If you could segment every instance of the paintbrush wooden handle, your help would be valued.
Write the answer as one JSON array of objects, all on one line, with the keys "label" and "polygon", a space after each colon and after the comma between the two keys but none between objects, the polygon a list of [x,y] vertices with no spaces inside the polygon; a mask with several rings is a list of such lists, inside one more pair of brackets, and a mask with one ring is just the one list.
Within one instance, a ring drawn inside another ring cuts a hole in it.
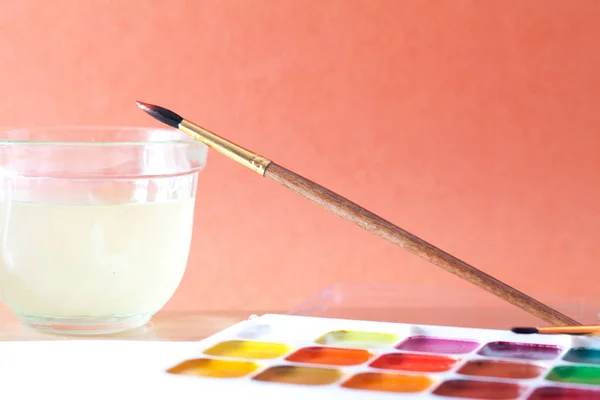
[{"label": "paintbrush wooden handle", "polygon": [[379,236],[438,266],[455,275],[493,294],[555,326],[568,325],[581,325],[576,321],[502,282],[432,245],[343,197],[283,167],[271,162],[265,170],[264,176],[273,180],[345,219],[350,221],[366,230]]}]

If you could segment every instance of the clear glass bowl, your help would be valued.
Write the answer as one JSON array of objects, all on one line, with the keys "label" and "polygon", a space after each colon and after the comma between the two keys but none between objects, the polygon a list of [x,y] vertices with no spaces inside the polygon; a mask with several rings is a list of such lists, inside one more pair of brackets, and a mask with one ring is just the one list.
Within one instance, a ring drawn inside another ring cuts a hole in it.
[{"label": "clear glass bowl", "polygon": [[132,128],[73,127],[42,129],[13,129],[0,131],[0,295],[3,302],[25,324],[35,328],[70,333],[109,333],[142,326],[173,296],[185,272],[192,236],[197,177],[206,164],[208,147],[175,130]]},{"label": "clear glass bowl", "polygon": [[[458,326],[488,329],[509,329],[516,326],[547,326],[546,322],[499,298],[467,282],[453,283],[438,282],[434,285],[411,285],[375,282],[339,282],[308,299],[287,313],[291,315],[407,323],[416,324]],[[531,293],[532,296],[560,312],[586,325],[598,325],[600,321],[600,299],[595,296],[566,296],[549,293]]]}]

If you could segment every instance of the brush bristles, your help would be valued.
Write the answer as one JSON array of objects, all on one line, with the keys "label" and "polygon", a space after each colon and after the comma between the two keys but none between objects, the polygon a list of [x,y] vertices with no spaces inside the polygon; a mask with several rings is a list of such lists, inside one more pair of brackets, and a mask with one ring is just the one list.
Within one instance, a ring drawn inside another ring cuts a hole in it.
[{"label": "brush bristles", "polygon": [[512,331],[513,333],[522,334],[534,334],[538,333],[538,329],[533,327],[516,327],[518,328],[513,328]]},{"label": "brush bristles", "polygon": [[169,110],[162,107],[138,101],[136,101],[137,106],[159,121],[172,127],[178,129],[179,125],[183,120],[183,118],[172,111]]}]

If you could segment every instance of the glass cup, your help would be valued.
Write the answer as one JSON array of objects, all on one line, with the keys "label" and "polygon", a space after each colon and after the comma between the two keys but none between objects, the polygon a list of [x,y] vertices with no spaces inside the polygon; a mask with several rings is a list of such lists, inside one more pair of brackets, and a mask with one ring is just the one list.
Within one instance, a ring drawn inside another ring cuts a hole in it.
[{"label": "glass cup", "polygon": [[197,179],[207,160],[208,147],[175,130],[147,128],[114,128],[75,127],[42,129],[14,129],[0,131],[0,294],[2,302],[27,326],[64,333],[110,333],[142,326],[167,303],[177,289],[185,272],[192,238]]}]

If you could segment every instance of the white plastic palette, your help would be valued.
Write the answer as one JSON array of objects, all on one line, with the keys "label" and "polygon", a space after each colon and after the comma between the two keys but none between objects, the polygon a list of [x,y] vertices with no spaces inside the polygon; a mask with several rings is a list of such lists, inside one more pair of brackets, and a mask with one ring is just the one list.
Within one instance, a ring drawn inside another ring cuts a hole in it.
[{"label": "white plastic palette", "polygon": [[237,324],[196,344],[195,349],[178,362],[165,367],[173,382],[179,382],[193,392],[218,394],[218,398],[305,399],[383,399],[409,397],[424,399],[462,398],[481,399],[600,399],[600,340],[596,338],[559,335],[518,335],[508,331],[476,329],[279,315],[264,315]]},{"label": "white plastic palette", "polygon": [[0,394],[3,398],[18,399],[44,398],[52,394],[60,394],[61,399],[179,398],[226,399],[254,398],[263,400],[336,399],[342,400],[408,398],[428,399],[465,398],[552,400],[567,399],[600,399],[600,338],[569,336],[520,335],[505,331],[280,315],[264,315],[236,324],[202,341],[178,342],[87,340],[0,342],[0,375],[2,379]]}]

